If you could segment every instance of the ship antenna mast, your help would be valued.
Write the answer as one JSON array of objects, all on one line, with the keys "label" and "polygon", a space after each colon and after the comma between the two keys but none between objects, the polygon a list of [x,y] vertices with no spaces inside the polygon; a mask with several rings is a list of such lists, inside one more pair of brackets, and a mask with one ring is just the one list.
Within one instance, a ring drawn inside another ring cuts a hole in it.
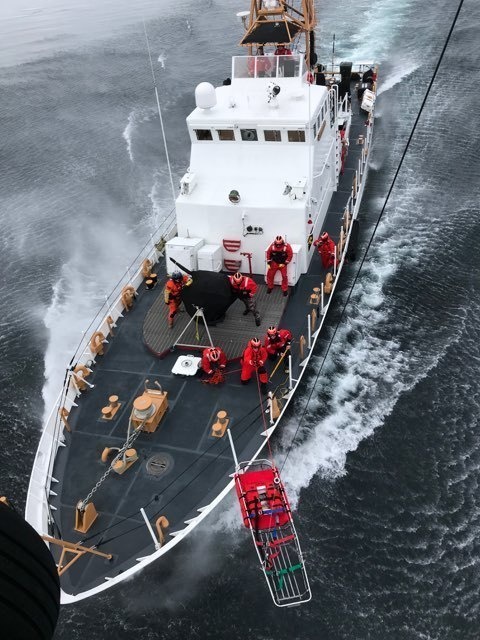
[{"label": "ship antenna mast", "polygon": [[143,26],[146,42],[152,76],[158,111],[161,128],[169,175],[174,205],[176,200],[176,194],[174,186],[171,168],[168,151],[164,127],[161,108],[160,104],[158,91],[151,53],[148,36],[145,23],[143,19]]},{"label": "ship antenna mast", "polygon": [[[308,70],[314,63],[314,29],[316,24],[314,0],[301,0],[297,7],[285,0],[251,0],[248,22],[246,32],[239,44],[246,47],[251,51],[252,46],[291,44],[299,34],[305,33],[305,58]],[[245,25],[248,17],[240,15]]]}]

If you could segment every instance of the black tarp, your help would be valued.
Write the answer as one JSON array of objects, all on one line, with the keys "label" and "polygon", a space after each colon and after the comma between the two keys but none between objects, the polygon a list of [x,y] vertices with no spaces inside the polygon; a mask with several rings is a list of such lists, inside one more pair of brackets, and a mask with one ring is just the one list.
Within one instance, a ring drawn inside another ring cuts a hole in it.
[{"label": "black tarp", "polygon": [[245,37],[241,40],[241,45],[256,44],[262,45],[269,44],[290,43],[296,35],[300,28],[299,26],[293,23],[289,22],[288,27],[284,21],[265,21],[257,24],[250,33],[247,33]]},{"label": "black tarp", "polygon": [[204,313],[207,323],[214,323],[220,321],[224,316],[228,308],[236,299],[232,292],[227,274],[207,271],[195,271],[192,275],[193,280],[192,284],[182,290],[182,300],[189,315],[193,317],[198,307],[203,308]]}]

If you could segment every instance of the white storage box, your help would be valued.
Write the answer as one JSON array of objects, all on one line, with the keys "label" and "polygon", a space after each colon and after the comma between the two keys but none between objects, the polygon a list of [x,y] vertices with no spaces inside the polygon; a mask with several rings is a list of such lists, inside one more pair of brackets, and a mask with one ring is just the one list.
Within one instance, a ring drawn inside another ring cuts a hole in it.
[{"label": "white storage box", "polygon": [[198,269],[207,271],[220,272],[222,268],[222,248],[220,245],[208,244],[200,248],[197,255],[198,259]]},{"label": "white storage box", "polygon": [[171,261],[171,257],[190,271],[195,271],[198,267],[197,255],[199,250],[204,244],[204,240],[199,238],[174,237],[166,243],[166,265],[167,273],[171,274],[174,270],[183,270]]}]

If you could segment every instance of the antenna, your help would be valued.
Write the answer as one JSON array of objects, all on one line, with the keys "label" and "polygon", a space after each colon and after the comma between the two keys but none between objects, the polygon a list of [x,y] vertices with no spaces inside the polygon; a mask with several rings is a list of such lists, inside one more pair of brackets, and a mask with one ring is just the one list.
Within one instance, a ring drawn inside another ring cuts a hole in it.
[{"label": "antenna", "polygon": [[334,72],[334,63],[335,45],[335,34],[333,34],[332,51],[332,75]]},{"label": "antenna", "polygon": [[146,42],[150,65],[152,76],[158,111],[161,127],[163,140],[171,187],[173,200],[175,205],[176,196],[176,192],[174,186],[171,168],[167,146],[162,115],[159,98],[155,75],[147,31],[146,29],[145,20],[142,20],[143,26]]}]

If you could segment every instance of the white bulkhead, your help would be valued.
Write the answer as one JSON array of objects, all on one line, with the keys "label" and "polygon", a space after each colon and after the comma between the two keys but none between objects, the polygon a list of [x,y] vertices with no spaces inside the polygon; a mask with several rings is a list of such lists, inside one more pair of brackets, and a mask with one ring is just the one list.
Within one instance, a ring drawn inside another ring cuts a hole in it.
[{"label": "white bulkhead", "polygon": [[[306,82],[303,56],[264,56],[268,64],[258,65],[259,57],[247,56],[233,58],[231,84],[215,88],[203,82],[196,90],[197,108],[186,118],[192,144],[190,166],[181,183],[181,191],[176,203],[178,236],[188,238],[202,238],[206,244],[222,246],[223,259],[238,264],[241,271],[249,273],[249,257],[241,254],[251,254],[252,273],[265,273],[265,250],[277,235],[283,235],[290,244],[299,245],[295,281],[307,268],[314,250],[310,243],[320,232],[332,192],[336,189],[337,179],[336,173],[337,133],[331,114],[329,93],[325,87],[311,85]],[[264,72],[267,66],[267,77],[257,77],[258,67]]]}]

